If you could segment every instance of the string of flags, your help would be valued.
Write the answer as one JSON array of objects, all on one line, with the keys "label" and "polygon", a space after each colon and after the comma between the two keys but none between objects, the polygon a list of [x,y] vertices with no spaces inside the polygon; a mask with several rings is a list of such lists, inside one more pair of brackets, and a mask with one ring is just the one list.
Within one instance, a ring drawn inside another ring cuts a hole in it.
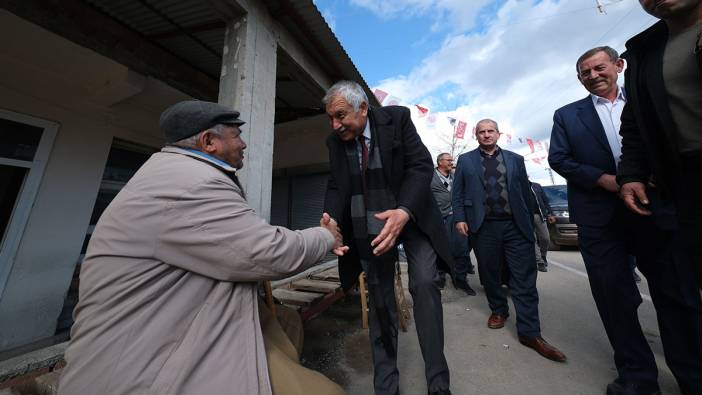
[{"label": "string of flags", "polygon": [[[529,148],[530,152],[526,154],[526,159],[538,165],[547,164],[548,142],[534,139],[527,137],[515,137],[519,144],[526,144]],[[447,120],[454,130],[454,137],[458,139],[465,139],[468,122],[450,116],[446,116]],[[375,97],[382,106],[399,105],[402,101],[401,99],[377,88],[373,92]],[[431,127],[435,126],[437,119],[435,114],[431,113],[429,108],[420,104],[414,104],[417,110],[417,117],[424,120],[427,126]],[[510,133],[502,133],[508,145],[512,145],[513,137]],[[470,137],[475,140],[475,127],[473,127]]]}]

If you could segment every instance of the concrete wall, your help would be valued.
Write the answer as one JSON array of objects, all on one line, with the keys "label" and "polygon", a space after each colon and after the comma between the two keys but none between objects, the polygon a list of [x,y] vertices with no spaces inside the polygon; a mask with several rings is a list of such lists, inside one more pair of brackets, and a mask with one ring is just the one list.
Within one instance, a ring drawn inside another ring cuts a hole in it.
[{"label": "concrete wall", "polygon": [[77,262],[113,137],[156,147],[161,147],[162,139],[158,130],[158,116],[165,107],[187,97],[162,83],[131,73],[123,66],[47,32],[8,13],[0,12],[0,108],[56,122],[60,124],[40,186],[0,302],[0,351],[53,335],[74,268]]},{"label": "concrete wall", "polygon": [[331,133],[327,115],[320,115],[318,116],[301,119],[276,125],[275,134],[274,156],[273,169],[282,169],[313,165],[329,162],[328,157],[328,151],[325,143],[327,136]]}]

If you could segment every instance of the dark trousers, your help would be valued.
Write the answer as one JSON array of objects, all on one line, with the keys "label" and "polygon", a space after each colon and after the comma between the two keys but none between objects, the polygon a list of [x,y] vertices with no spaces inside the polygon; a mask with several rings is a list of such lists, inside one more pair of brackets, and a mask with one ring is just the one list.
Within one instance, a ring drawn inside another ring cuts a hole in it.
[{"label": "dark trousers", "polygon": [[503,260],[511,274],[509,282],[511,296],[515,307],[517,319],[517,332],[523,336],[540,336],[541,332],[538,312],[538,293],[536,287],[536,279],[537,273],[534,250],[534,244],[525,237],[516,226],[512,220],[485,220],[477,232],[472,234],[473,247],[477,257],[479,274],[485,290],[490,308],[494,314],[498,314],[504,316],[508,316],[508,304],[505,292],[501,286],[501,271]]},{"label": "dark trousers", "polygon": [[620,379],[631,381],[657,382],[657,369],[653,355],[643,333],[638,319],[637,310],[642,300],[631,271],[629,254],[637,255],[637,260],[640,270],[647,265],[645,260],[650,258],[633,251],[633,229],[629,226],[634,224],[628,221],[641,222],[632,214],[625,213],[622,205],[609,223],[603,226],[594,226],[578,225],[579,243],[594,300],[609,340],[614,352],[614,360]]},{"label": "dark trousers", "polygon": [[[403,231],[401,238],[408,261],[409,289],[412,296],[415,324],[425,366],[426,381],[429,392],[449,389],[449,370],[444,354],[443,312],[440,291],[437,284],[436,254],[428,238],[413,223],[409,222]],[[374,284],[368,283],[370,304],[369,309],[369,331],[374,367],[374,383],[375,393],[393,395],[399,393],[399,374],[396,363],[397,355],[397,311],[393,285],[394,265],[386,264],[376,272],[378,281]]]},{"label": "dark trousers", "polygon": [[682,157],[682,173],[679,180],[673,188],[674,198],[678,218],[680,225],[680,236],[683,242],[682,247],[689,257],[690,263],[694,269],[698,284],[702,290],[702,241],[702,228],[700,225],[702,222],[702,205],[700,202],[700,197],[702,193],[702,184],[701,180],[702,168],[702,154],[686,155]]},{"label": "dark trousers", "polygon": [[658,234],[659,252],[653,265],[638,266],[648,281],[649,289],[656,311],[666,362],[676,379],[683,394],[702,394],[702,302],[694,270],[679,232]]},{"label": "dark trousers", "polygon": [[450,239],[450,245],[455,264],[455,280],[466,280],[467,274],[469,269],[472,265],[470,254],[471,247],[470,244],[470,238],[462,235],[455,228],[452,214],[444,218],[444,224]]}]

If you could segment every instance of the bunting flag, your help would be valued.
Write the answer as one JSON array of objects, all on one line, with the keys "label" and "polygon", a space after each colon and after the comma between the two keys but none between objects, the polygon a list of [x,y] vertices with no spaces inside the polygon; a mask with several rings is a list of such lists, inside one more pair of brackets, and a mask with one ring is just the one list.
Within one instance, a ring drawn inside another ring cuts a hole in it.
[{"label": "bunting flag", "polygon": [[512,135],[510,134],[505,133],[505,134],[507,141],[508,144],[511,144],[512,139]]},{"label": "bunting flag", "polygon": [[523,143],[523,141],[521,137],[518,138],[519,143]]},{"label": "bunting flag", "polygon": [[456,119],[451,117],[447,116],[448,119],[450,124],[455,127],[456,121]]},{"label": "bunting flag", "polygon": [[535,151],[534,143],[532,139],[528,138],[526,140],[530,148],[532,153],[536,152]]},{"label": "bunting flag", "polygon": [[384,100],[388,95],[388,93],[384,91],[379,89],[375,89],[374,92],[374,94],[379,103],[382,105],[382,104]]},{"label": "bunting flag", "polygon": [[383,104],[385,106],[393,106],[400,105],[401,99],[398,98],[394,96],[391,95],[386,98],[387,103]]},{"label": "bunting flag", "polygon": [[463,139],[466,131],[467,123],[463,121],[459,121],[455,132],[455,137],[459,139]]},{"label": "bunting flag", "polygon": [[539,158],[534,158],[531,160],[535,163],[540,165],[541,163],[541,159]]},{"label": "bunting flag", "polygon": [[429,109],[418,104],[414,105],[417,107],[418,111],[418,117],[421,118],[425,116],[426,116],[429,111]]},{"label": "bunting flag", "polygon": [[473,140],[477,140],[476,133],[476,129],[475,125],[472,129],[472,133],[471,136]]},{"label": "bunting flag", "polygon": [[537,141],[536,144],[536,145],[538,148],[538,150],[544,150],[544,147],[541,141]]},{"label": "bunting flag", "polygon": [[434,126],[436,122],[436,116],[433,114],[429,114],[426,120],[426,124],[429,126]]}]

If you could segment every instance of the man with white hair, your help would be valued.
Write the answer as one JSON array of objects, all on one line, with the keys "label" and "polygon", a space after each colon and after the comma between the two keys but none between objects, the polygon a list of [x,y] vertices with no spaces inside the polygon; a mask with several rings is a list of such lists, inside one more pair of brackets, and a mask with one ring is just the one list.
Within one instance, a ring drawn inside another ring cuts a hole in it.
[{"label": "man with white hair", "polygon": [[449,395],[449,371],[444,352],[443,317],[437,270],[437,255],[444,263],[452,264],[452,258],[441,215],[429,187],[434,170],[430,154],[418,136],[407,108],[398,106],[371,108],[363,88],[355,82],[339,81],[330,88],[323,99],[333,132],[327,139],[330,161],[330,172],[325,201],[325,211],[339,222],[349,253],[338,260],[343,289],[348,289],[354,284],[362,268],[366,273],[370,299],[369,330],[374,366],[374,393],[392,395],[399,393],[399,375],[396,364],[397,354],[397,314],[393,283],[397,255],[396,243],[403,243],[408,262],[409,288],[413,297],[415,323],[424,361],[428,393]]}]

